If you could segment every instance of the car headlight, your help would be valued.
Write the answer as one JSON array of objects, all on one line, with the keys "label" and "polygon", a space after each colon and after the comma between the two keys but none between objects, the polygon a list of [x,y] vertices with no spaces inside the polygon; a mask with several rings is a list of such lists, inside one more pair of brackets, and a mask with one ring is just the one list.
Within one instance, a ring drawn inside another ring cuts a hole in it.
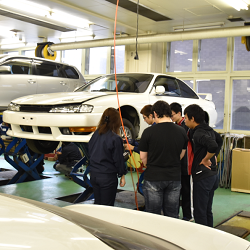
[{"label": "car headlight", "polygon": [[52,108],[49,112],[54,113],[91,113],[94,107],[92,105],[80,104],[82,105],[77,104],[79,105],[73,105],[61,106]]},{"label": "car headlight", "polygon": [[13,111],[18,111],[16,112],[20,111],[20,105],[19,105],[15,103],[13,103],[11,102],[8,106],[8,110]]}]

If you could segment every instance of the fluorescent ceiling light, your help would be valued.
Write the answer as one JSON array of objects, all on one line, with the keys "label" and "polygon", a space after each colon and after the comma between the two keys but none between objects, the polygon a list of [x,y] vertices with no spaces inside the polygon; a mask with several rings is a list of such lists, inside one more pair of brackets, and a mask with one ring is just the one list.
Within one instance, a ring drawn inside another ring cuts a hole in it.
[{"label": "fluorescent ceiling light", "polygon": [[16,48],[25,47],[27,43],[28,42],[18,42],[20,43],[6,44],[1,44],[0,47],[1,45],[1,49],[12,49]]},{"label": "fluorescent ceiling light", "polygon": [[50,8],[49,8],[45,6],[28,1],[22,0],[1,0],[0,3],[0,4],[23,11],[37,15],[41,16],[45,16],[49,14]]},{"label": "fluorescent ceiling light", "polygon": [[248,3],[244,0],[224,0],[224,2],[228,4],[234,8],[239,11],[242,9],[248,10]]},{"label": "fluorescent ceiling light", "polygon": [[68,14],[67,13],[56,10],[50,9],[49,7],[31,2],[32,1],[20,0],[0,0],[0,5],[4,5],[20,11],[26,12],[35,15],[37,15],[63,23],[77,27],[84,28],[89,27],[90,22],[84,19],[76,17],[76,16]]},{"label": "fluorescent ceiling light", "polygon": [[76,17],[72,15],[67,14],[67,13],[55,10],[53,10],[49,13],[51,14],[47,16],[48,18],[71,25],[84,28],[89,27],[90,22],[81,18]]},{"label": "fluorescent ceiling light", "polygon": [[173,28],[174,31],[179,31],[196,30],[203,29],[216,28],[224,26],[224,22],[216,22],[214,23],[208,23],[192,25],[186,25],[174,27]]}]

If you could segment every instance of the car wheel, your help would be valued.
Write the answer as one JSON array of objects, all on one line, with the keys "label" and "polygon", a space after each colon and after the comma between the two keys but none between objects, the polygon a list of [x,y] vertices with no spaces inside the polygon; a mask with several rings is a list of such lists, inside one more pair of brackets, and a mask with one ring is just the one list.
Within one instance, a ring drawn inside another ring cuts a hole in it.
[{"label": "car wheel", "polygon": [[37,140],[29,140],[27,139],[26,141],[29,148],[34,152],[40,154],[47,154],[53,152],[57,147],[59,143],[60,142],[55,141],[51,141]]},{"label": "car wheel", "polygon": [[[125,132],[127,136],[128,139],[135,139],[135,133],[136,135],[135,129],[131,122],[129,120],[125,119],[123,119],[123,121]],[[123,139],[124,138],[125,138],[123,129],[124,128],[120,127],[120,133]]]}]

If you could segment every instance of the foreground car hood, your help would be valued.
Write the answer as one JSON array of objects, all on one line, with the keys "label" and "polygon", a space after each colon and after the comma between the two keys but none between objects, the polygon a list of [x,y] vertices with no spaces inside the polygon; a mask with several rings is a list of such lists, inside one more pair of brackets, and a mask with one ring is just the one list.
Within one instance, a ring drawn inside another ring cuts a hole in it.
[{"label": "foreground car hood", "polygon": [[128,209],[98,205],[92,205],[86,204],[82,205],[71,205],[63,208],[73,211],[98,218],[102,220],[116,224],[126,228],[130,228],[157,237],[168,240],[186,250],[243,250],[250,249],[250,242],[247,241],[241,238],[225,232],[212,228],[194,223],[168,217],[160,215]]},{"label": "foreground car hood", "polygon": [[67,250],[98,249],[110,249],[93,235],[82,228],[61,216],[59,216],[54,213],[40,208],[21,200],[22,198],[12,196],[11,198],[4,194],[0,195],[1,202],[0,206],[1,210],[0,220],[1,224],[0,231],[0,249],[6,250],[15,249],[32,249],[36,250],[53,249]]},{"label": "foreground car hood", "polygon": [[[113,93],[105,92],[62,92],[60,93],[42,94],[30,95],[19,98],[16,99],[12,101],[14,103],[26,105],[55,105],[73,103],[80,103],[100,97],[104,97],[110,95],[116,95],[116,93],[112,92]],[[122,94],[124,93],[118,93],[120,94],[118,95]]]}]

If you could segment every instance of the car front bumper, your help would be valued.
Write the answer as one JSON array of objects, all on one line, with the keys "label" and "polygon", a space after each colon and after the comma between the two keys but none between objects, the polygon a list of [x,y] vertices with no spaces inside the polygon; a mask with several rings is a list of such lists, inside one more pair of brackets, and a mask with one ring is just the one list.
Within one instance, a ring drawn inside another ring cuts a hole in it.
[{"label": "car front bumper", "polygon": [[[90,127],[97,126],[98,123],[102,114],[103,113],[38,113],[31,113],[21,112],[5,111],[3,114],[3,121],[11,125],[11,127],[7,133],[9,136],[21,138],[37,140],[58,141],[81,142],[88,142],[90,139],[93,133],[89,133],[88,135],[63,134],[59,128],[80,127]],[[41,133],[39,128],[44,128],[50,128],[51,133]],[[32,132],[23,131],[22,126],[27,126],[31,127]]]}]

